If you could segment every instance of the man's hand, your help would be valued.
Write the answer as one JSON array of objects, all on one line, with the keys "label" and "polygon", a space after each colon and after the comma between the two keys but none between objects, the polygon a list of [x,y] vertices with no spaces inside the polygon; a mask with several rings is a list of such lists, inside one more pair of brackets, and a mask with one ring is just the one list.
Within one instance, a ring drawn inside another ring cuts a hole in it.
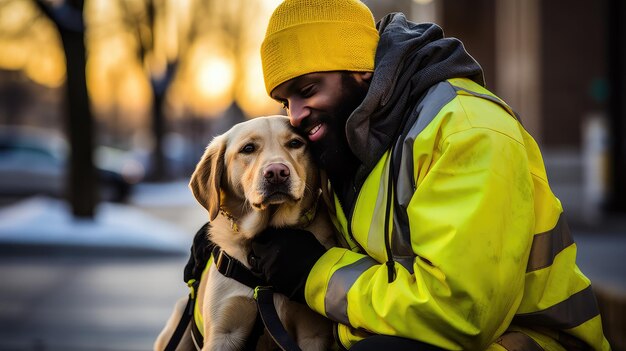
[{"label": "man's hand", "polygon": [[326,250],[310,232],[304,230],[283,228],[268,228],[251,241],[251,251],[248,257],[248,261],[254,272],[259,273],[273,286],[276,291],[284,294],[292,300],[306,304],[304,296],[304,289],[308,275],[314,265]]}]

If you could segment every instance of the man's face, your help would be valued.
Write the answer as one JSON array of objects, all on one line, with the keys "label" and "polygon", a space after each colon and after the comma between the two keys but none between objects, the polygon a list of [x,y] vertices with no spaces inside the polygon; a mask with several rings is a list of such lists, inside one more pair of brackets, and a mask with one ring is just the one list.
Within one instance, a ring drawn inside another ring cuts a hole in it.
[{"label": "man's face", "polygon": [[339,167],[353,157],[348,146],[345,131],[346,120],[350,115],[363,100],[368,90],[371,73],[329,72],[320,72],[300,76],[283,83],[274,89],[271,94],[272,98],[281,102],[287,111],[292,125],[296,128],[311,141],[312,150],[321,166],[330,171],[335,167]]}]

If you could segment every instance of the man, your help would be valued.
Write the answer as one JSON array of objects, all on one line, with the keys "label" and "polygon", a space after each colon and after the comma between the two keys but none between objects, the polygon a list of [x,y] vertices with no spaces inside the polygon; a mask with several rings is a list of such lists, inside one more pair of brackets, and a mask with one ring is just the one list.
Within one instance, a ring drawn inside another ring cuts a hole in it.
[{"label": "man", "polygon": [[294,126],[307,135],[320,166],[327,171],[334,194],[336,223],[348,246],[324,251],[306,231],[270,229],[253,241],[250,263],[279,291],[337,322],[337,336],[341,346],[355,350],[391,349],[508,350],[609,350],[589,280],[576,268],[576,247],[571,238],[559,202],[549,188],[540,152],[534,140],[522,127],[511,108],[484,87],[482,70],[457,39],[445,38],[436,24],[412,24],[401,14],[389,14],[375,26],[371,11],[357,0],[286,0],[272,14],[261,50],[266,88],[271,97],[283,104]]}]

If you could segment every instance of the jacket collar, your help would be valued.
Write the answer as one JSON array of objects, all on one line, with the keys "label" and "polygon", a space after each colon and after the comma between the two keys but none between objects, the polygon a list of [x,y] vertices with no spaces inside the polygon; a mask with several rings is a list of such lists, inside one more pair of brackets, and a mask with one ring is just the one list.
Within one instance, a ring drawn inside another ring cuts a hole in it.
[{"label": "jacket collar", "polygon": [[375,58],[375,69],[368,93],[361,105],[351,114],[346,125],[346,134],[351,150],[361,161],[362,167],[357,173],[357,183],[368,174],[399,134],[406,119],[420,98],[432,85],[451,78],[468,77],[484,86],[483,73],[481,67],[465,50],[461,42],[454,38],[444,38],[443,31],[437,24],[427,23],[418,24],[408,21],[402,13],[392,13],[383,18],[377,25],[380,34],[380,38]]}]

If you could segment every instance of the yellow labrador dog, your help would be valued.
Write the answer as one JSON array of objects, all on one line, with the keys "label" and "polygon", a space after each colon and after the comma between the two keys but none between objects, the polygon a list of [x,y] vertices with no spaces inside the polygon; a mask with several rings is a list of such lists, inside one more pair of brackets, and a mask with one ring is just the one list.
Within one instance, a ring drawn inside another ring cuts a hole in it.
[{"label": "yellow labrador dog", "polygon": [[[322,244],[327,248],[335,245],[335,235],[327,211],[319,197],[320,191],[320,176],[309,154],[307,141],[296,133],[290,125],[288,118],[281,116],[256,117],[236,125],[210,143],[191,178],[190,187],[198,202],[207,209],[211,223],[208,237],[228,254],[249,268],[247,261],[250,240],[268,226],[281,227],[295,227],[311,231]],[[251,288],[221,274],[213,264],[203,274],[198,290],[197,303],[202,315],[204,343],[202,350],[242,350],[254,324],[257,312]],[[328,350],[333,340],[331,322],[303,305],[289,300],[284,295],[274,294],[274,302],[282,324],[302,350]],[[175,311],[155,343],[155,350],[162,350],[169,340],[182,313],[186,298],[178,302]],[[257,344],[257,349],[276,349],[269,338],[265,337]],[[178,349],[195,349],[190,339],[188,330]]]}]

